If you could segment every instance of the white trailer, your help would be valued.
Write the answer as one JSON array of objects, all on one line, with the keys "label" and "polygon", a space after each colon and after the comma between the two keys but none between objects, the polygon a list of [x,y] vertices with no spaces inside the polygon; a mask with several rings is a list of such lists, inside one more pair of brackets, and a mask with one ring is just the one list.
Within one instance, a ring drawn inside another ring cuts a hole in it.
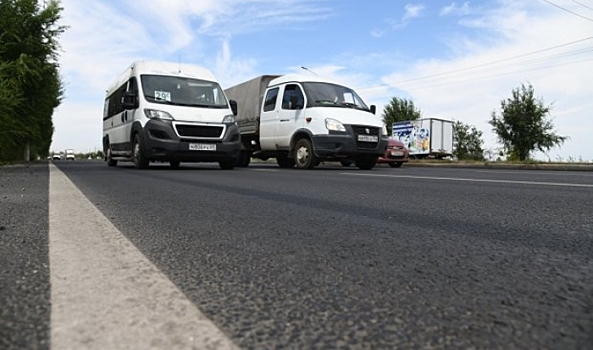
[{"label": "white trailer", "polygon": [[392,125],[392,136],[402,142],[408,149],[411,157],[420,158],[443,158],[452,156],[453,152],[453,122],[448,120],[433,118],[427,118],[410,121],[397,122]]}]

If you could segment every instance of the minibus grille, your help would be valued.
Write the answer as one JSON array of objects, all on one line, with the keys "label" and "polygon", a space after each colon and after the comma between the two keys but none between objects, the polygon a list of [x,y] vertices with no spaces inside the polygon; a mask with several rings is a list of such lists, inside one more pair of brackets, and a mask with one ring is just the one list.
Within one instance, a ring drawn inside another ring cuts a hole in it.
[{"label": "minibus grille", "polygon": [[175,127],[177,132],[180,137],[185,137],[208,138],[221,138],[224,130],[223,126],[196,125],[181,124],[176,124]]}]

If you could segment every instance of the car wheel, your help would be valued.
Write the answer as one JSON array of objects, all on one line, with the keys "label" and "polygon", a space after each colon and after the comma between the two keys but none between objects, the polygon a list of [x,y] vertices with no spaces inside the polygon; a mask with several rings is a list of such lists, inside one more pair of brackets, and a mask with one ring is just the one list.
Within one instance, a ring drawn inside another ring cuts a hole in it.
[{"label": "car wheel", "polygon": [[109,148],[107,150],[107,155],[106,157],[107,161],[107,165],[111,167],[117,166],[117,160],[114,160],[112,157],[112,153],[110,145]]},{"label": "car wheel", "polygon": [[149,161],[144,155],[141,148],[141,143],[140,141],[141,139],[139,134],[136,134],[134,138],[133,151],[133,160],[134,166],[138,169],[144,169],[148,168],[149,164]]},{"label": "car wheel", "polygon": [[388,163],[390,167],[394,168],[398,168],[402,166],[403,164],[403,162],[392,162]]},{"label": "car wheel", "polygon": [[364,170],[368,170],[372,169],[375,165],[377,161],[378,157],[374,156],[366,156],[362,157],[356,161],[356,165],[359,169]]},{"label": "car wheel", "polygon": [[282,168],[293,168],[295,165],[295,161],[294,159],[289,157],[286,153],[280,153],[276,158],[277,164]]},{"label": "car wheel", "polygon": [[233,160],[219,161],[219,165],[221,169],[226,170],[230,170],[234,169],[235,163],[236,165],[236,160],[232,159]]},{"label": "car wheel", "polygon": [[347,167],[351,166],[352,162],[350,161],[340,161],[340,164],[345,167]]},{"label": "car wheel", "polygon": [[178,169],[180,165],[180,161],[176,160],[174,160],[169,162],[170,164],[170,168],[173,169]]},{"label": "car wheel", "polygon": [[303,138],[296,142],[294,157],[294,161],[297,168],[302,169],[310,169],[314,168],[317,163],[318,165],[318,160],[314,153],[313,147],[311,142],[308,138]]}]

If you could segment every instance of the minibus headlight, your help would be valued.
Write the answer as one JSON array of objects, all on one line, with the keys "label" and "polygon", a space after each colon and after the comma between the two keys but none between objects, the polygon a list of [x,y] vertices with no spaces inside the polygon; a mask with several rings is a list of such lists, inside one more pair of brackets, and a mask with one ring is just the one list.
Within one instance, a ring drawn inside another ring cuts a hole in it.
[{"label": "minibus headlight", "polygon": [[237,121],[236,120],[234,115],[228,115],[224,117],[222,123],[227,124],[233,124]]},{"label": "minibus headlight", "polygon": [[326,120],[325,118],[325,124],[327,129],[333,131],[346,132],[346,129],[342,123],[337,120],[331,118],[327,118]]},{"label": "minibus headlight", "polygon": [[144,109],[144,112],[147,118],[152,119],[170,120],[174,120],[174,118],[167,112],[158,110],[148,109]]},{"label": "minibus headlight", "polygon": [[383,126],[382,130],[382,134],[383,136],[387,136],[388,135],[386,126]]}]

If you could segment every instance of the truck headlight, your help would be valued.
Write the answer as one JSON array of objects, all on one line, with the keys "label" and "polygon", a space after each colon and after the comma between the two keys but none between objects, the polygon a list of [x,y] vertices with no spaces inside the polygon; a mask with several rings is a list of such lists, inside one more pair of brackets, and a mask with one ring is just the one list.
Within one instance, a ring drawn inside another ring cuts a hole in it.
[{"label": "truck headlight", "polygon": [[327,118],[326,120],[325,118],[325,124],[327,129],[333,131],[346,132],[346,129],[342,123],[337,120],[331,118]]},{"label": "truck headlight", "polygon": [[170,120],[174,120],[174,118],[167,112],[158,110],[148,109],[144,109],[144,112],[147,118],[152,119]]},{"label": "truck headlight", "polygon": [[236,120],[234,115],[228,115],[223,118],[222,123],[227,124],[233,124],[237,121]]}]

